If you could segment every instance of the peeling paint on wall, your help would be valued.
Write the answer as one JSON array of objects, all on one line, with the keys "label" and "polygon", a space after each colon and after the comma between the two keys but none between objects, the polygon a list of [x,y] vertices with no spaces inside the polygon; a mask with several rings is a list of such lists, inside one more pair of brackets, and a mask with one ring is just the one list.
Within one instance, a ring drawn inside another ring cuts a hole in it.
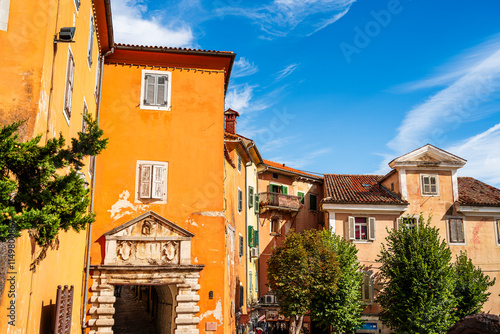
[{"label": "peeling paint on wall", "polygon": [[193,220],[189,218],[187,219],[186,219],[185,223],[187,224],[191,224],[190,225],[198,227],[198,224]]},{"label": "peeling paint on wall", "polygon": [[200,315],[200,321],[205,318],[211,315],[220,323],[218,324],[222,324],[223,317],[222,310],[222,304],[220,298],[219,299],[217,302],[216,307],[214,310],[207,311]]},{"label": "peeling paint on wall", "polygon": [[149,205],[143,204],[139,204],[135,205],[129,201],[130,194],[128,190],[124,190],[119,196],[119,200],[112,206],[110,210],[106,210],[111,214],[111,219],[116,220],[121,218],[124,216],[129,215],[133,213],[140,212],[144,212],[149,209]]},{"label": "peeling paint on wall", "polygon": [[222,211],[204,211],[202,212],[197,212],[193,213],[193,214],[205,216],[210,217],[225,217],[224,212]]},{"label": "peeling paint on wall", "polygon": [[485,225],[485,221],[482,221],[477,223],[473,230],[473,243],[474,245],[478,245],[480,244],[479,237],[479,230]]}]

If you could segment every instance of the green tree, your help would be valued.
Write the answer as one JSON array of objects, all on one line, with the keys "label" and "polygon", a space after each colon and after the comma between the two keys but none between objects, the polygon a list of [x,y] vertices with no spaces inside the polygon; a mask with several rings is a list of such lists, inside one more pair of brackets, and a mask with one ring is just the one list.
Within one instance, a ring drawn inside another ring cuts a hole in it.
[{"label": "green tree", "polygon": [[397,333],[421,333],[432,334],[443,333],[456,322],[455,309],[457,305],[457,300],[453,293],[455,286],[455,271],[450,263],[451,257],[451,252],[445,241],[440,238],[438,228],[430,226],[431,217],[426,223],[421,214],[418,223],[410,226],[403,225],[400,229],[390,231],[377,261],[382,264],[380,270],[382,288],[376,301],[384,308],[379,318]]},{"label": "green tree", "polygon": [[475,314],[480,312],[483,304],[487,301],[491,293],[486,292],[490,286],[495,285],[495,279],[491,280],[489,276],[484,274],[480,268],[474,266],[471,259],[467,257],[467,252],[462,252],[457,256],[454,266],[456,277],[456,282],[453,294],[457,298],[458,304],[456,310],[456,314],[459,319],[461,319],[469,315]]},{"label": "green tree", "polygon": [[86,225],[94,220],[94,214],[88,212],[89,200],[89,190],[85,189],[84,182],[77,170],[82,169],[84,157],[98,154],[107,146],[107,139],[102,138],[103,132],[97,127],[97,122],[87,117],[87,131],[78,133],[78,138],[72,138],[70,147],[66,147],[64,137],[49,139],[44,147],[39,145],[41,135],[25,142],[19,142],[17,131],[23,122],[17,122],[3,127],[0,131],[0,241],[4,241],[8,238],[19,236],[22,230],[29,230],[30,234],[39,245],[45,248],[57,240],[57,233],[61,230],[67,230],[71,228],[77,231],[84,229]]},{"label": "green tree", "polygon": [[321,296],[337,290],[337,282],[340,276],[339,264],[333,251],[324,233],[314,230],[310,230],[299,233],[290,232],[286,237],[282,245],[273,249],[271,256],[267,262],[268,266],[267,272],[269,285],[276,297],[281,308],[281,313],[286,317],[290,317],[289,334],[298,334],[301,329],[304,315],[311,309],[311,303],[314,296]]},{"label": "green tree", "polygon": [[363,275],[357,256],[358,248],[337,234],[332,235],[329,231],[325,230],[321,232],[332,250],[336,254],[340,267],[341,274],[337,284],[337,290],[329,290],[323,295],[314,296],[311,307],[310,314],[311,318],[321,326],[327,329],[331,326],[334,332],[338,333],[355,332],[363,323],[361,316],[363,305],[361,299],[361,292],[360,288],[362,283]]}]

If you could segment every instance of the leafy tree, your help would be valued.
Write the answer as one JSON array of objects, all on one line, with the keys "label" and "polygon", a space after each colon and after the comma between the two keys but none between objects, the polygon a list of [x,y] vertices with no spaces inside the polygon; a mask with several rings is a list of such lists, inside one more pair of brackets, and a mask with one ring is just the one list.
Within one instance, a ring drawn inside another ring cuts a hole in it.
[{"label": "leafy tree", "polygon": [[363,323],[361,316],[363,308],[360,288],[362,283],[363,275],[357,256],[358,248],[337,234],[332,235],[328,230],[321,231],[333,252],[337,253],[337,259],[339,263],[341,274],[337,284],[337,291],[329,290],[324,295],[314,296],[311,307],[310,314],[311,318],[324,328],[333,328],[334,332],[338,333],[355,332]]},{"label": "leafy tree", "polygon": [[421,214],[417,225],[407,226],[403,225],[400,229],[390,231],[377,261],[381,264],[380,273],[383,287],[376,301],[384,308],[379,318],[398,333],[421,333],[434,334],[446,332],[457,320],[454,311],[457,305],[457,300],[454,295],[455,281],[455,271],[450,263],[451,257],[451,252],[445,241],[440,238],[438,228],[430,226],[431,217],[426,223]]},{"label": "leafy tree", "polygon": [[459,319],[461,319],[469,315],[475,314],[480,312],[483,304],[487,301],[491,293],[487,292],[488,288],[495,284],[495,279],[491,280],[489,276],[484,274],[480,268],[474,266],[471,259],[467,257],[467,252],[462,252],[457,256],[454,266],[456,277],[456,282],[453,294],[457,298],[458,304],[456,310],[456,314]]},{"label": "leafy tree", "polygon": [[97,127],[97,122],[87,117],[87,132],[78,134],[78,138],[72,138],[70,147],[66,147],[64,138],[60,134],[59,138],[49,139],[45,146],[39,146],[41,135],[26,142],[19,142],[17,131],[23,122],[17,122],[3,127],[0,131],[0,241],[4,241],[11,236],[19,237],[22,230],[29,230],[30,234],[40,246],[46,247],[57,241],[57,233],[61,230],[67,230],[71,228],[77,231],[84,229],[86,225],[94,220],[94,214],[88,212],[89,200],[89,190],[85,189],[84,182],[77,171],[83,166],[83,157],[97,155],[106,147],[108,140],[102,138],[103,132]]},{"label": "leafy tree", "polygon": [[337,282],[340,276],[339,264],[325,234],[315,230],[309,230],[301,233],[290,232],[281,246],[274,248],[270,258],[267,262],[268,266],[267,272],[269,284],[280,305],[282,314],[286,317],[290,317],[289,334],[298,334],[301,329],[304,315],[311,309],[313,298],[326,295],[326,294],[337,290]]}]

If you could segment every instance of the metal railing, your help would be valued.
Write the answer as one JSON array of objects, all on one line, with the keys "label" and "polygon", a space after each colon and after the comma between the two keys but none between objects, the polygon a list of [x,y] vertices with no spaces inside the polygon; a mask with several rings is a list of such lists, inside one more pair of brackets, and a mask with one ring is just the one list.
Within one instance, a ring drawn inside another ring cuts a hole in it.
[{"label": "metal railing", "polygon": [[269,192],[259,193],[259,203],[261,207],[275,207],[275,208],[291,210],[295,211],[299,211],[302,206],[300,202],[300,197],[296,196],[279,193]]}]

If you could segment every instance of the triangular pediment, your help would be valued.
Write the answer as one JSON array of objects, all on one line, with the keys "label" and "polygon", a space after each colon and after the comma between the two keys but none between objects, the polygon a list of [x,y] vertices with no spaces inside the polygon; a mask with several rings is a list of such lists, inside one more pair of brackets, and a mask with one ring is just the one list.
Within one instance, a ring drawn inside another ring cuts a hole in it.
[{"label": "triangular pediment", "polygon": [[152,238],[170,237],[177,238],[191,238],[195,235],[184,229],[156,213],[152,211],[149,211],[103,234],[106,238],[113,237],[121,237]]},{"label": "triangular pediment", "polygon": [[424,146],[397,158],[391,161],[388,165],[392,168],[397,167],[407,167],[411,166],[420,167],[440,167],[459,168],[465,165],[466,160],[441,149],[429,144]]}]

